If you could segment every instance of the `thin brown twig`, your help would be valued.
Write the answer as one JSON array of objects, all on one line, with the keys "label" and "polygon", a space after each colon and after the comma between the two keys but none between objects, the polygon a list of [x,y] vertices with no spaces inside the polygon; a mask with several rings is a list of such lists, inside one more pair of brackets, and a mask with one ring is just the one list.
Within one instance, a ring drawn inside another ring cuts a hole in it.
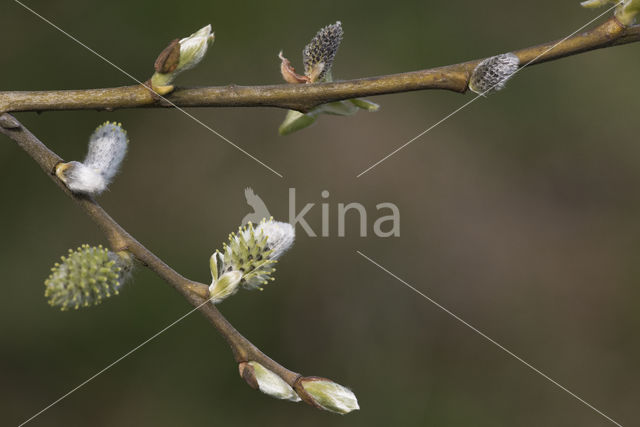
[{"label": "thin brown twig", "polygon": [[73,199],[98,226],[105,235],[114,251],[127,250],[142,264],[149,268],[183,295],[192,306],[196,307],[200,306],[199,310],[227,341],[231,348],[236,362],[256,361],[277,374],[300,393],[304,393],[298,381],[300,375],[282,366],[267,356],[234,328],[218,309],[211,304],[203,304],[208,297],[208,286],[188,279],[179,274],[134,238],[125,230],[93,199],[70,192],[54,173],[55,166],[63,160],[52,151],[10,114],[0,114],[0,132],[17,143],[69,197]]},{"label": "thin brown twig", "polygon": [[[0,112],[67,110],[112,110],[126,108],[177,107],[274,107],[297,110],[305,112],[321,104],[334,101],[370,96],[431,89],[449,90],[460,93],[466,93],[471,74],[481,59],[452,65],[412,72],[328,83],[271,85],[267,86],[243,86],[231,85],[218,87],[178,88],[161,100],[146,87],[141,85],[99,89],[39,91],[10,91],[0,92]],[[522,65],[533,65],[555,60],[593,50],[640,41],[640,26],[625,27],[612,17],[602,24],[583,33],[572,36],[559,44],[555,41],[514,51]]]},{"label": "thin brown twig", "polygon": [[[12,91],[0,92],[0,132],[16,142],[29,156],[33,158],[58,186],[81,207],[105,234],[114,251],[127,250],[141,263],[156,273],[179,292],[210,321],[231,347],[235,359],[242,368],[243,362],[256,361],[280,376],[309,404],[318,406],[307,394],[301,384],[301,375],[287,369],[271,359],[237,331],[212,304],[203,304],[208,297],[208,286],[188,279],[180,275],[134,238],[103,210],[94,199],[71,193],[54,173],[55,167],[62,159],[49,149],[11,115],[1,113],[25,111],[76,110],[92,109],[111,110],[124,108],[187,107],[251,107],[262,106],[292,109],[305,112],[323,103],[361,97],[431,89],[449,90],[460,93],[466,93],[472,72],[482,59],[458,64],[412,72],[338,82],[294,85],[205,87],[197,88],[178,88],[163,100],[143,85],[98,89],[50,91]],[[547,62],[593,50],[640,41],[640,26],[624,27],[614,17],[593,29],[568,38],[560,43],[556,41],[515,51],[522,66]],[[243,376],[252,385],[251,378]]]}]

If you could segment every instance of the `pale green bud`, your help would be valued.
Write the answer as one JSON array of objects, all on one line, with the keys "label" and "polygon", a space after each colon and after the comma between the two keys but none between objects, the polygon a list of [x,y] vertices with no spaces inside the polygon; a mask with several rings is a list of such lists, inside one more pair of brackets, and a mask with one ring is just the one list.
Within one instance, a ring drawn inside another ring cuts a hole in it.
[{"label": "pale green bud", "polygon": [[626,0],[622,1],[618,0],[589,0],[581,2],[581,6],[588,8],[595,8],[605,6],[609,4],[619,4],[615,10],[615,16],[620,23],[626,26],[630,26],[634,24],[640,14],[640,0]]},{"label": "pale green bud", "polygon": [[100,246],[94,247],[84,244],[75,251],[69,250],[69,255],[61,257],[61,263],[56,263],[52,269],[52,273],[45,281],[45,296],[49,301],[50,305],[60,307],[63,311],[72,308],[76,309],[101,303],[103,299],[119,294],[120,289],[129,277],[133,264],[132,256],[126,252],[114,253]]},{"label": "pale green bud", "polygon": [[210,45],[214,42],[215,37],[212,31],[211,25],[207,25],[195,33],[185,38],[171,42],[167,48],[159,55],[154,66],[156,71],[151,80],[152,88],[160,90],[160,94],[167,93],[173,89],[170,85],[178,74],[194,67],[204,58]]},{"label": "pale green bud", "polygon": [[239,364],[240,375],[249,385],[274,398],[297,402],[301,400],[295,391],[279,376],[259,363],[254,361],[244,362]]},{"label": "pale green bud", "polygon": [[215,278],[209,288],[210,296],[210,300],[214,305],[222,301],[228,297],[236,293],[239,287],[242,277],[242,273],[239,271],[232,271],[225,273],[216,280]]},{"label": "pale green bud", "polygon": [[325,410],[340,414],[346,414],[354,410],[360,409],[355,394],[347,388],[328,379],[313,377],[307,377],[300,380],[301,384],[306,392],[313,400],[316,405]]}]

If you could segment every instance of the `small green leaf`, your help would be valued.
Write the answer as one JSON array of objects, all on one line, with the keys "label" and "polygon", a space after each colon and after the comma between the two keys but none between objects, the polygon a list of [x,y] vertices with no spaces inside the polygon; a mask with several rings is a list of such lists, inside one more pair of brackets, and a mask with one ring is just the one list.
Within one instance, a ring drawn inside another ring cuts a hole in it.
[{"label": "small green leaf", "polygon": [[359,108],[368,111],[373,112],[378,111],[380,107],[379,104],[366,100],[362,99],[352,99],[348,101],[350,102]]},{"label": "small green leaf", "polygon": [[294,110],[289,110],[285,119],[279,128],[280,135],[287,135],[307,127],[314,123],[317,117],[322,114],[345,116],[350,116],[355,114],[360,109],[372,112],[379,110],[379,105],[362,99],[351,99],[351,100],[331,102],[317,106],[305,114]]},{"label": "small green leaf", "polygon": [[338,101],[320,105],[314,109],[308,114],[317,115],[322,114],[326,114],[344,116],[349,116],[355,114],[359,109],[353,104],[349,102],[345,101]]},{"label": "small green leaf", "polygon": [[284,136],[305,128],[309,126],[315,122],[316,118],[311,115],[302,113],[298,111],[293,110],[289,110],[286,117],[284,121],[279,128],[279,134]]}]

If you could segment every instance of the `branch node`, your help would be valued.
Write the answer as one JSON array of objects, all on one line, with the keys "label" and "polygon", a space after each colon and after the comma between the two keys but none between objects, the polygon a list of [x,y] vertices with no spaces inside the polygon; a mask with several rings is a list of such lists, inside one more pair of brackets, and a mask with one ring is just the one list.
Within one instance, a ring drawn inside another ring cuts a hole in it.
[{"label": "branch node", "polygon": [[20,124],[14,117],[9,114],[3,113],[4,114],[0,114],[0,125],[2,128],[9,129],[16,129],[20,128]]}]

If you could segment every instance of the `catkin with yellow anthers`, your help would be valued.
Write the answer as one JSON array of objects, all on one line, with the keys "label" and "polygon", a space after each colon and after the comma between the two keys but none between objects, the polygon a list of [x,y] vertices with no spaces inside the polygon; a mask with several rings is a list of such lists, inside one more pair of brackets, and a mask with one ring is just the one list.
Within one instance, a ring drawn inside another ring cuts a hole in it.
[{"label": "catkin with yellow anthers", "polygon": [[133,263],[131,255],[127,252],[114,253],[101,246],[93,247],[85,244],[75,250],[70,249],[68,255],[61,257],[61,262],[55,264],[50,275],[45,281],[45,295],[50,305],[60,307],[63,311],[71,308],[75,309],[99,304],[106,298],[118,294],[125,281],[129,278]]},{"label": "catkin with yellow anthers", "polygon": [[267,244],[268,238],[264,233],[256,233],[252,223],[248,223],[245,227],[240,227],[237,233],[231,233],[228,238],[229,242],[224,244],[222,254],[224,267],[221,272],[238,271],[242,272],[242,278],[241,285],[247,288],[252,289],[260,288],[271,280],[275,280],[270,276],[275,270],[274,265],[277,261],[271,257],[273,250],[269,248]]},{"label": "catkin with yellow anthers", "polygon": [[249,289],[258,289],[262,290],[262,286],[276,279],[271,276],[276,270],[274,266],[280,256],[293,245],[295,234],[294,228],[290,224],[264,219],[255,228],[251,222],[244,227],[240,227],[237,233],[230,233],[228,243],[224,243],[222,252],[216,251],[210,259],[210,266],[213,280],[209,289],[214,304],[237,292],[239,285]]}]

